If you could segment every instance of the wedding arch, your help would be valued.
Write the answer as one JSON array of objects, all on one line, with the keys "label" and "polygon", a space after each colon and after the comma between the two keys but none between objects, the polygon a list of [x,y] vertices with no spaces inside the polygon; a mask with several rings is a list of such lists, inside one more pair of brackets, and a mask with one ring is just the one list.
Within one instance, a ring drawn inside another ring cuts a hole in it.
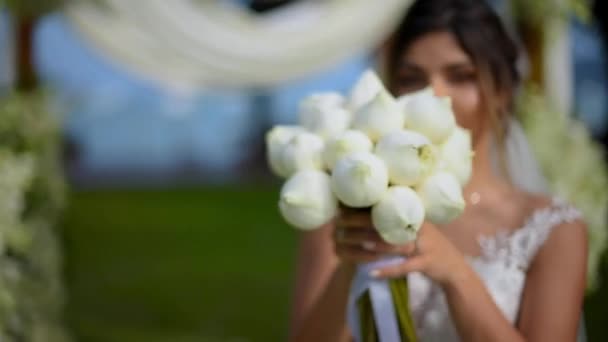
[{"label": "wedding arch", "polygon": [[159,0],[138,0],[132,1],[106,0],[101,7],[89,2],[76,2],[66,9],[67,17],[89,43],[94,45],[100,53],[119,63],[139,76],[164,84],[189,87],[222,86],[236,86],[240,87],[272,85],[322,70],[353,54],[371,49],[391,31],[413,0],[383,0],[381,7],[376,1],[362,0],[337,0],[296,2],[262,15],[256,14],[243,7],[227,1]]}]

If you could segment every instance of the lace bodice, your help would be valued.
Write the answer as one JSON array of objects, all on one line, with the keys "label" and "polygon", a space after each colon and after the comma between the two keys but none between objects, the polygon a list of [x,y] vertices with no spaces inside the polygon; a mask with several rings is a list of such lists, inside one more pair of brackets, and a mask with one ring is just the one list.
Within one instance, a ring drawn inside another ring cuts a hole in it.
[{"label": "lace bodice", "polygon": [[[580,217],[579,211],[555,197],[551,205],[537,210],[532,213],[522,227],[510,233],[503,231],[493,236],[479,236],[478,241],[481,248],[481,255],[467,258],[471,265],[483,281],[497,305],[509,321],[514,323],[517,317],[528,268],[536,254],[550,234],[553,228],[564,222],[569,222]],[[408,276],[410,292],[410,303],[417,332],[421,341],[458,341],[459,339],[450,317],[448,307],[444,296],[440,288],[433,284],[429,279],[418,273],[413,273]]]}]

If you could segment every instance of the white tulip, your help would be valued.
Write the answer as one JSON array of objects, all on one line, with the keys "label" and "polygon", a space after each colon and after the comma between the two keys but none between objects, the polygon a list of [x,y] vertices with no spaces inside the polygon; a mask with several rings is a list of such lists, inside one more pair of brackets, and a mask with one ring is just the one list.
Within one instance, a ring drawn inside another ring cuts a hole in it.
[{"label": "white tulip", "polygon": [[372,141],[376,141],[381,137],[391,132],[403,129],[405,118],[394,98],[387,91],[380,91],[373,100],[354,113],[352,127],[365,133],[369,136]]},{"label": "white tulip", "polygon": [[337,161],[332,173],[332,188],[338,199],[348,206],[355,208],[362,208],[372,206],[380,200],[388,188],[388,171],[383,161],[372,153],[368,152],[357,152],[348,155]]},{"label": "white tulip", "polygon": [[295,134],[284,147],[281,153],[281,160],[280,164],[288,176],[290,176],[298,171],[309,169],[323,169],[324,167],[322,157],[324,146],[324,142],[322,138],[316,134],[304,131]]},{"label": "white tulip", "polygon": [[409,130],[401,130],[390,133],[381,138],[375,149],[375,153],[384,161],[388,168],[391,183],[396,185],[413,186],[419,183],[433,171],[435,164],[437,154],[436,149],[425,135]]},{"label": "white tulip", "polygon": [[462,213],[465,207],[465,202],[462,194],[462,190],[455,176],[445,171],[438,171],[425,180],[418,188],[418,193],[422,199],[426,211],[427,219],[432,222],[438,224],[446,223],[454,219]]},{"label": "white tulip", "polygon": [[338,202],[331,190],[330,176],[324,172],[316,170],[305,170],[297,173],[288,179],[281,189],[279,207],[281,214],[288,223],[297,228],[305,230],[311,230],[321,226],[335,217],[338,209]]},{"label": "white tulip", "polygon": [[371,213],[373,225],[383,239],[387,242],[393,244],[403,244],[414,240],[425,218],[425,210],[422,201],[416,192],[409,187],[399,186],[391,186],[378,203],[372,207]]},{"label": "white tulip", "polygon": [[362,132],[355,130],[348,130],[333,138],[327,141],[323,155],[323,157],[325,164],[330,170],[333,169],[337,161],[348,154],[355,152],[372,152],[373,144],[369,138]]},{"label": "white tulip", "polygon": [[471,176],[472,170],[472,161],[474,154],[472,150],[472,141],[470,131],[469,131],[458,126],[457,125],[453,132],[443,144],[439,146],[441,164],[440,168],[453,174],[458,180],[461,186],[463,186],[467,184]]},{"label": "white tulip", "polygon": [[370,102],[378,93],[385,90],[384,85],[375,72],[368,68],[361,76],[350,91],[349,104],[349,108],[354,111],[359,110],[363,106]]},{"label": "white tulip", "polygon": [[321,136],[326,139],[344,131],[349,127],[352,115],[347,109],[343,108],[344,98],[338,93],[328,92],[330,93],[320,93],[314,94],[304,99],[300,104],[299,121],[301,125],[308,130]]},{"label": "white tulip", "polygon": [[283,164],[282,155],[283,150],[288,143],[296,134],[304,131],[304,129],[298,126],[276,125],[267,133],[265,138],[266,142],[266,150],[268,163],[273,173],[280,177],[287,178],[289,174]]},{"label": "white tulip", "polygon": [[447,97],[442,98],[434,96],[432,88],[428,87],[421,91],[412,94],[402,101],[405,108],[405,126],[410,129],[417,131],[425,135],[435,144],[440,144],[447,139],[452,132],[456,124],[455,118],[452,110],[451,99]]}]

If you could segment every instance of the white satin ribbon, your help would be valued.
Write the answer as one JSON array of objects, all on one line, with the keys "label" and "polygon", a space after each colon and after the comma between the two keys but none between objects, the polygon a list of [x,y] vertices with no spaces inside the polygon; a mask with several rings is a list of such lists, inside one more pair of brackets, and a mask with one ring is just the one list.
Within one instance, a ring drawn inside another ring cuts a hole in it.
[{"label": "white satin ribbon", "polygon": [[357,301],[368,289],[369,291],[373,314],[377,329],[379,341],[386,342],[401,341],[397,318],[392,296],[387,279],[376,279],[370,276],[370,272],[374,269],[381,267],[402,263],[406,259],[402,257],[394,257],[379,261],[360,265],[358,269],[352,284],[349,296],[347,311],[347,321],[354,337],[357,342],[362,341],[360,321],[360,314],[357,305]]}]

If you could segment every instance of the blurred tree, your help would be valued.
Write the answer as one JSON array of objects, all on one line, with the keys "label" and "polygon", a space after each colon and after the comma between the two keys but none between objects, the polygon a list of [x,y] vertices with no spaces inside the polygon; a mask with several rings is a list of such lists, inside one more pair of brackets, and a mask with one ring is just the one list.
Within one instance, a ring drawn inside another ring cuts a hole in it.
[{"label": "blurred tree", "polygon": [[38,80],[33,63],[33,35],[37,22],[41,15],[57,8],[65,2],[65,0],[5,0],[4,6],[6,5],[13,18],[14,31],[15,37],[15,61],[16,65],[15,86],[18,91],[31,91],[36,89],[38,84]]},{"label": "blurred tree", "polygon": [[39,17],[44,14],[56,9],[68,0],[3,0],[4,4],[6,5],[13,15],[24,17]]},{"label": "blurred tree", "polygon": [[[568,84],[571,80],[569,73],[569,56],[551,56],[556,53],[562,55],[567,47],[567,29],[567,24],[571,17],[575,16],[584,21],[588,21],[591,15],[589,0],[511,0],[510,5],[515,25],[528,56],[530,68],[527,83],[534,86],[538,86],[546,92],[559,110],[566,112],[570,112],[569,96],[571,92],[570,85],[552,84],[557,79]],[[552,75],[553,71],[557,76]]]},{"label": "blurred tree", "polygon": [[37,17],[31,17],[15,16],[14,19],[15,45],[16,43],[15,50],[16,55],[15,61],[16,65],[15,86],[18,91],[31,91],[37,88],[38,80],[35,69],[33,65],[33,34],[37,21]]},{"label": "blurred tree", "polygon": [[[3,248],[0,252],[0,292],[12,305],[2,307],[0,318],[0,341],[17,342],[64,342],[70,340],[62,322],[64,297],[62,273],[61,250],[56,228],[63,207],[65,191],[59,151],[60,144],[59,125],[49,110],[45,94],[38,90],[39,83],[34,63],[33,47],[35,30],[40,16],[62,5],[62,0],[7,0],[0,3],[1,7],[7,8],[13,25],[14,63],[15,72],[14,85],[15,91],[0,100],[0,171],[0,183],[12,191],[3,190],[0,197],[0,207],[18,201],[11,213],[11,220],[7,220],[4,214],[0,223],[0,238]],[[21,181],[9,175],[15,171],[22,176]]]},{"label": "blurred tree", "polygon": [[[593,8],[593,14],[598,23],[598,25],[604,45],[604,47],[608,47],[608,2],[599,0],[594,1]],[[604,135],[600,139],[600,140],[604,146],[606,151],[608,151],[608,130],[605,130]],[[606,53],[604,53],[604,58],[606,58]],[[604,113],[604,115],[608,115],[608,113]]]}]

